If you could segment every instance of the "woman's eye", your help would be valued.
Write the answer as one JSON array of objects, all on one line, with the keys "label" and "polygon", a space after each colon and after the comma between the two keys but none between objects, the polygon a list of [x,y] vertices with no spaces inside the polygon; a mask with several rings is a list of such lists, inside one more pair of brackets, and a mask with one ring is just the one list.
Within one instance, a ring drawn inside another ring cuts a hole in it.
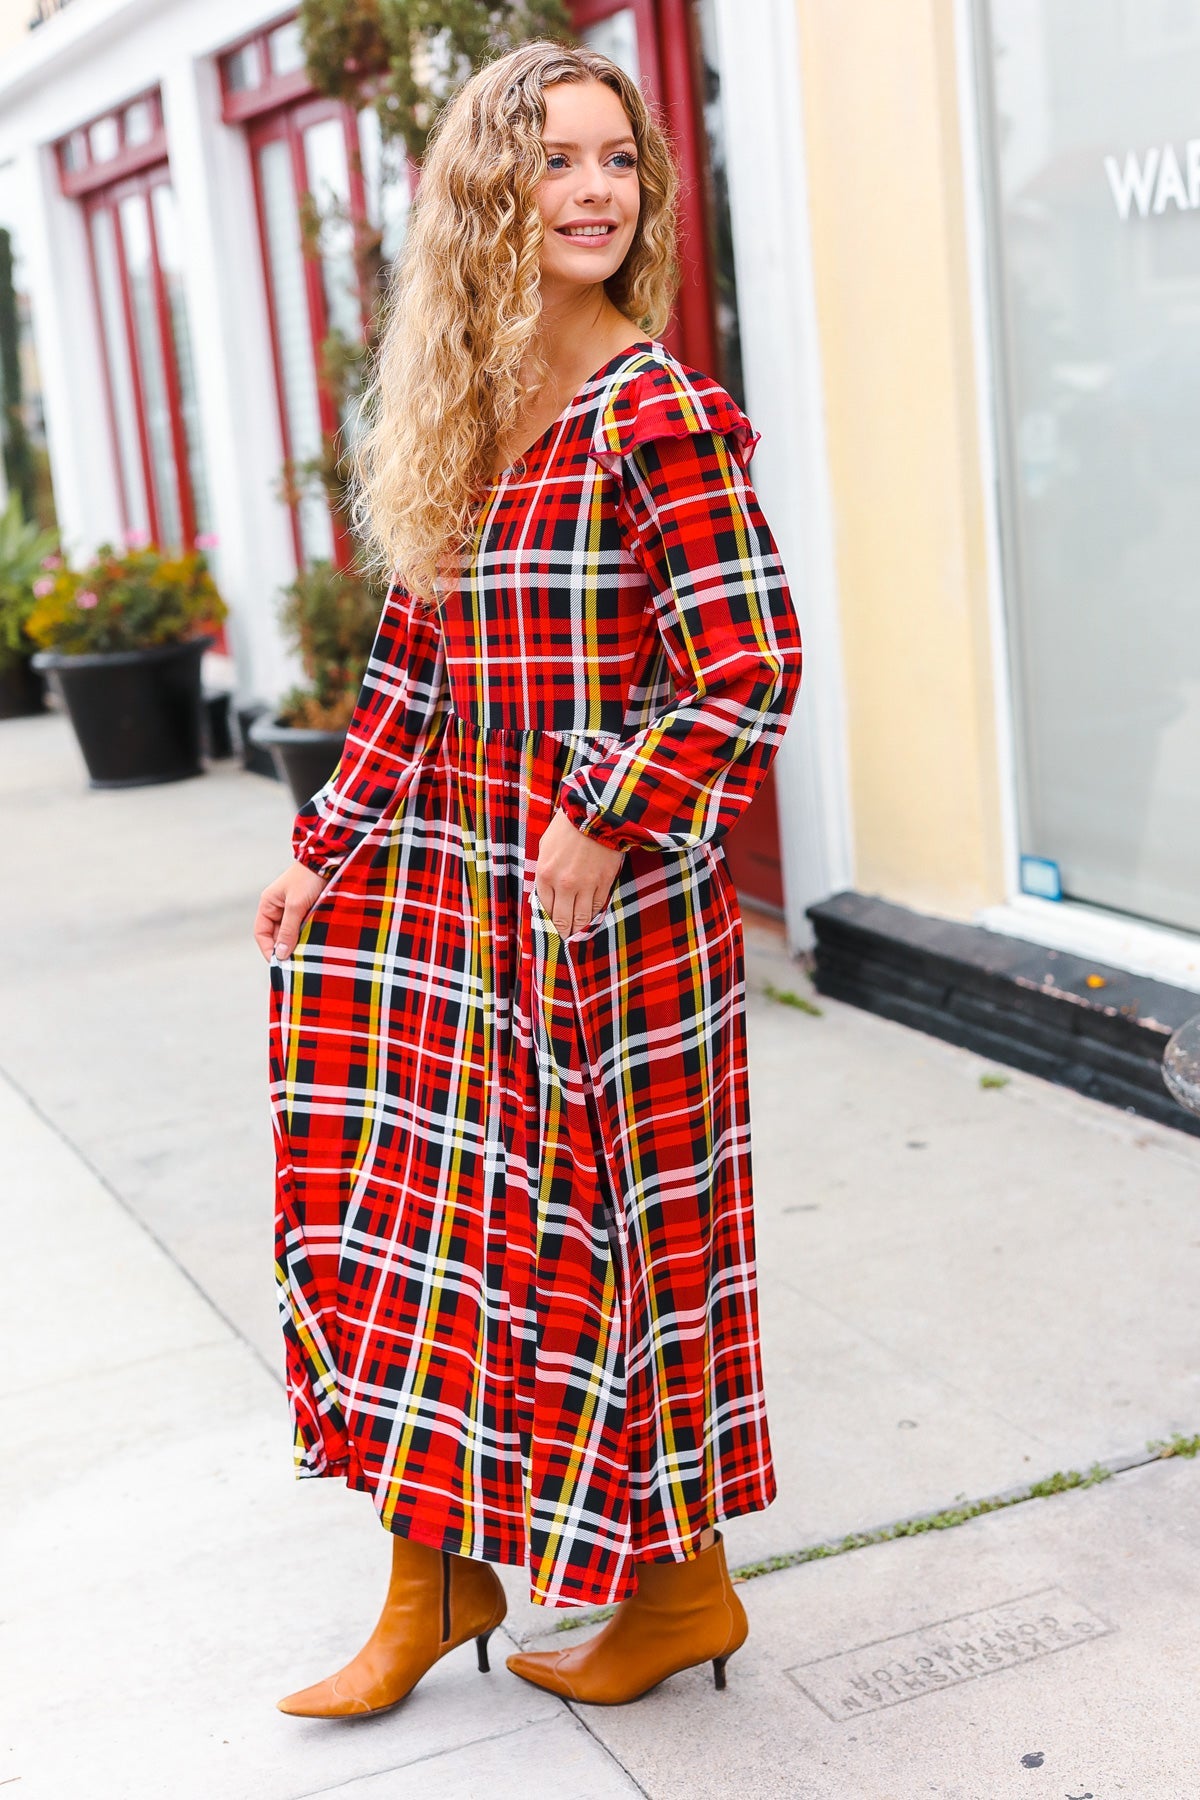
[{"label": "woman's eye", "polygon": [[637,159],[634,153],[626,152],[615,153],[612,162],[625,170],[636,168],[637,164]]},{"label": "woman's eye", "polygon": [[556,167],[565,167],[568,160],[566,156],[562,153],[551,153],[547,158],[547,169],[553,169]]}]

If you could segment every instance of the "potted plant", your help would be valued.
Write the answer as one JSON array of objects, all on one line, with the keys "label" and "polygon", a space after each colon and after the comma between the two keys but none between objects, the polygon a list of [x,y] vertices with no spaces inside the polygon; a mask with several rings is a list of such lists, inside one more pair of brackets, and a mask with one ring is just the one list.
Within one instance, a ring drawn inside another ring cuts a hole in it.
[{"label": "potted plant", "polygon": [[339,569],[328,561],[317,561],[301,572],[283,593],[279,616],[286,641],[298,655],[307,681],[284,696],[275,712],[262,715],[249,727],[252,742],[269,750],[281,779],[286,781],[299,807],[324,785],[337,765],[376,633],[383,602],[381,591],[354,571]]},{"label": "potted plant", "polygon": [[43,671],[53,671],[77,736],[92,787],[123,787],[175,780],[201,773],[201,658],[226,610],[200,549],[166,554],[155,545],[131,541],[123,552],[104,544],[88,567],[75,571],[64,562],[48,572],[24,629],[40,650],[33,663]]},{"label": "potted plant", "polygon": [[56,534],[25,520],[19,495],[13,491],[0,518],[0,719],[39,713],[44,706],[44,686],[40,675],[32,668],[31,659],[35,647],[27,635],[26,625],[41,592],[48,590],[54,580],[49,571],[58,566]]}]

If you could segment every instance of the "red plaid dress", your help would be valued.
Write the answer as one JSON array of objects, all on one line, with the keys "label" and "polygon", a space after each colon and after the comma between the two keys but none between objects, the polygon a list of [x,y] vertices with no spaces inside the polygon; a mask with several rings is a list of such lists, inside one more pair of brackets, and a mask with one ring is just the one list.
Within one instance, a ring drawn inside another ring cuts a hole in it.
[{"label": "red plaid dress", "polygon": [[[398,587],[390,593],[339,770],[296,820],[295,855],[331,878],[287,963],[272,965],[272,1092],[278,1161],[278,1271],[299,1471],[368,1490],[390,1530],[470,1557],[529,1566],[534,1600],[557,1605],[614,1602],[636,1589],[635,1559],[684,1559],[712,1522],[765,1507],[775,1495],[757,1337],[741,922],[720,839],[746,809],[779,745],[801,673],[797,624],[777,550],[745,474],[757,434],[722,388],[645,339],[599,369],[555,423],[490,489],[458,587],[431,612]],[[532,890],[539,841],[557,805],[584,833],[625,852],[608,905],[588,926],[561,940]]]}]

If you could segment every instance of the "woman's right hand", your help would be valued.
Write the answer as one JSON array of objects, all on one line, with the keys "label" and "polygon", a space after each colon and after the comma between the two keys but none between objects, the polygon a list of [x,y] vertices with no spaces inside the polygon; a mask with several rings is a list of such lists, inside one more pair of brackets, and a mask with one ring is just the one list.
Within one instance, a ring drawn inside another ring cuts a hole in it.
[{"label": "woman's right hand", "polygon": [[254,925],[255,939],[265,959],[270,961],[272,954],[284,961],[294,948],[301,927],[326,886],[328,880],[299,863],[293,862],[261,895]]}]

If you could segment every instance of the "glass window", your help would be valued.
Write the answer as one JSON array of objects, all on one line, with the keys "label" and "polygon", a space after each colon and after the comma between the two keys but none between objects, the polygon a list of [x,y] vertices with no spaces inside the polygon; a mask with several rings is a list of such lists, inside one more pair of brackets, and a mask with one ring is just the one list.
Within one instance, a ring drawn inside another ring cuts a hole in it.
[{"label": "glass window", "polygon": [[144,481],[138,422],[138,405],[124,321],[118,248],[112,214],[106,207],[91,214],[91,228],[100,316],[127,525],[129,529],[150,536],[151,524]]},{"label": "glass window", "polygon": [[257,42],[253,42],[231,52],[221,59],[221,67],[226,89],[235,92],[252,91],[260,85],[262,80],[260,54]]},{"label": "glass window", "polygon": [[1090,0],[981,0],[994,172],[994,231],[1004,430],[1006,577],[1018,714],[1022,850],[1057,862],[1067,896],[1193,930],[1200,926],[1200,516],[1196,495],[1200,464],[1200,144],[1195,97],[1200,80],[1200,4],[1195,0],[1129,0],[1099,8]]},{"label": "glass window", "polygon": [[305,56],[298,21],[292,20],[271,32],[266,39],[271,72],[277,76],[288,74],[303,68],[305,64]]},{"label": "glass window", "polygon": [[[257,151],[266,239],[267,272],[271,291],[277,351],[290,459],[298,464],[321,457],[322,437],[312,335],[305,289],[305,271],[298,202],[286,137],[263,143]],[[306,561],[333,556],[333,533],[328,510],[321,493],[305,491],[297,508],[302,551]]]},{"label": "glass window", "polygon": [[141,378],[143,415],[149,447],[151,474],[158,516],[158,540],[164,544],[179,544],[182,536],[170,401],[158,325],[146,195],[137,192],[120,203],[119,212],[137,355]]},{"label": "glass window", "polygon": [[339,116],[311,126],[302,133],[309,192],[320,216],[319,250],[328,326],[353,343],[362,337],[362,321],[354,253],[354,238],[344,124]]},{"label": "glass window", "polygon": [[173,190],[167,182],[157,182],[151,191],[157,253],[168,305],[191,487],[196,533],[211,534],[212,524],[200,430],[182,266],[178,214]]},{"label": "glass window", "polygon": [[154,107],[149,100],[140,100],[127,107],[124,116],[124,139],[126,146],[132,147],[148,142],[154,134],[156,124]]},{"label": "glass window", "polygon": [[627,6],[617,10],[582,31],[581,38],[586,45],[611,59],[635,81],[640,80],[636,19],[633,7]]},{"label": "glass window", "polygon": [[394,259],[403,244],[411,198],[411,191],[408,162],[402,142],[394,139],[383,143],[378,115],[372,106],[363,110],[358,116],[360,153],[368,221],[381,232],[381,255],[387,263]]},{"label": "glass window", "polygon": [[168,549],[191,541],[192,533],[210,529],[208,491],[200,436],[174,196],[162,165],[155,173],[123,181],[88,198],[87,215],[94,255],[97,296],[127,530],[147,536]]},{"label": "glass window", "polygon": [[120,147],[117,115],[109,114],[94,122],[88,129],[88,139],[92,160],[97,163],[109,161],[116,156]]},{"label": "glass window", "polygon": [[82,130],[73,131],[62,143],[62,157],[64,167],[70,171],[77,171],[86,168],[88,164],[88,152],[86,135]]}]

